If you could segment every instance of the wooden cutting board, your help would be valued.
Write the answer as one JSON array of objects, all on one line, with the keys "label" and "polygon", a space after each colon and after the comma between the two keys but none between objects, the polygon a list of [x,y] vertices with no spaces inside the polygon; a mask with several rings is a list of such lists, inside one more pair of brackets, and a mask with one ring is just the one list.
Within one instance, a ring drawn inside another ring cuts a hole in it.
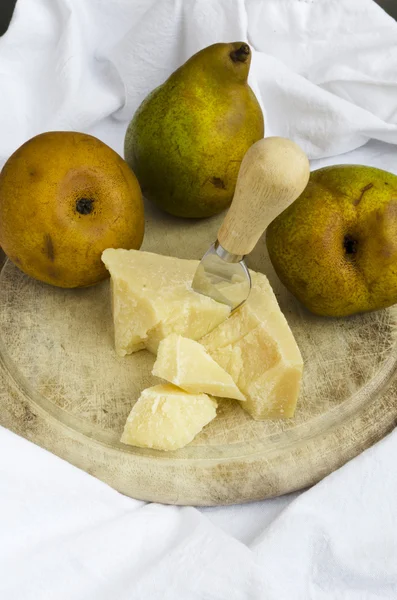
[{"label": "wooden cutting board", "polygon": [[[255,422],[234,401],[221,401],[217,416],[189,446],[177,452],[167,453],[124,446],[118,441],[126,418],[140,391],[156,381],[150,373],[154,359],[146,350],[121,359],[114,352],[108,282],[83,290],[64,290],[51,287],[28,278],[2,256],[0,262],[0,423],[99,478],[123,493],[138,499],[176,504],[211,505],[237,503],[279,495],[312,485],[391,431],[397,419],[396,338],[397,308],[344,319],[326,319],[310,315],[283,287],[272,270],[263,238],[248,261],[249,267],[267,274],[299,345],[305,362],[304,380],[295,419]],[[187,258],[200,258],[216,236],[221,217],[198,221],[174,219],[148,207],[145,243],[142,249]]]}]

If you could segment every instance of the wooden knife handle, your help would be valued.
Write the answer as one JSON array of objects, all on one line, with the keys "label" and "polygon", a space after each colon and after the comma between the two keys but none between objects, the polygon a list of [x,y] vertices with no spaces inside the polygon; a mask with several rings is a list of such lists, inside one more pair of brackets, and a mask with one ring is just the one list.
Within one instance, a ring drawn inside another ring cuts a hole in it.
[{"label": "wooden knife handle", "polygon": [[218,233],[218,241],[229,253],[242,256],[250,253],[269,224],[301,194],[307,185],[310,173],[310,168],[307,156],[299,146],[289,139],[278,137],[269,137],[260,140],[250,147],[244,157],[241,164],[232,203]]}]

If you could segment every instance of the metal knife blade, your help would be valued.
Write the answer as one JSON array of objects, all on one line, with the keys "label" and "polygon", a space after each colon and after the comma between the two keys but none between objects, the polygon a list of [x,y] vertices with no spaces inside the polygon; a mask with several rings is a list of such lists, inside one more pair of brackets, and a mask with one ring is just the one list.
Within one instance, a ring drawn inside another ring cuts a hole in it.
[{"label": "metal knife blade", "polygon": [[251,286],[251,280],[249,272],[242,256],[237,256],[229,253],[216,241],[206,253],[200,262],[195,274],[192,284],[192,288],[196,291],[210,297],[219,302],[229,305],[233,311],[246,301],[250,292]]}]

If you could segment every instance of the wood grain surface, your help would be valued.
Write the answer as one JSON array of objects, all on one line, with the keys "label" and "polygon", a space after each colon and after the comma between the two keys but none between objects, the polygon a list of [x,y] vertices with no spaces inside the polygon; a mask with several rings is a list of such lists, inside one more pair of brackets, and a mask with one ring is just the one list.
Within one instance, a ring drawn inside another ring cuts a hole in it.
[{"label": "wood grain surface", "polygon": [[260,140],[251,146],[245,154],[240,167],[233,200],[218,233],[218,239],[222,247],[232,254],[243,256],[251,253],[265,230],[276,217],[293,203],[303,191],[308,183],[310,172],[309,160],[304,152],[296,143],[289,139],[280,137],[272,136]]},{"label": "wood grain surface", "polygon": [[[146,350],[122,359],[114,351],[108,282],[83,290],[65,290],[54,288],[30,279],[3,258],[0,282],[0,423],[106,482],[121,492],[138,499],[176,504],[209,505],[236,503],[279,495],[311,485],[381,438],[394,427],[397,415],[396,352],[397,308],[345,319],[326,319],[310,315],[283,287],[273,272],[262,237],[248,261],[249,267],[267,274],[299,345],[305,362],[304,379],[295,419],[255,422],[233,401],[221,400],[217,416],[189,446],[176,452],[168,453],[124,446],[118,441],[127,415],[142,389],[157,381],[150,373],[154,359]],[[223,215],[209,220],[187,221],[166,216],[148,206],[144,249],[186,258],[200,258],[215,238]]]}]

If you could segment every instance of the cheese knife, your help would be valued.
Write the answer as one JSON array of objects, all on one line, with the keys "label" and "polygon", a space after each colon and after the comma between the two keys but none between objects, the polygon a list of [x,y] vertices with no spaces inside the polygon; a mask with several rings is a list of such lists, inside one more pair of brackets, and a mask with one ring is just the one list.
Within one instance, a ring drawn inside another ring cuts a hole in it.
[{"label": "cheese knife", "polygon": [[194,276],[192,286],[194,290],[230,306],[233,311],[247,300],[251,287],[251,278],[244,259],[254,248],[268,225],[302,193],[309,181],[310,169],[308,158],[301,148],[290,139],[279,137],[269,137],[260,140],[248,149],[241,163],[232,203],[218,232],[217,240],[211,246],[201,260]]}]

